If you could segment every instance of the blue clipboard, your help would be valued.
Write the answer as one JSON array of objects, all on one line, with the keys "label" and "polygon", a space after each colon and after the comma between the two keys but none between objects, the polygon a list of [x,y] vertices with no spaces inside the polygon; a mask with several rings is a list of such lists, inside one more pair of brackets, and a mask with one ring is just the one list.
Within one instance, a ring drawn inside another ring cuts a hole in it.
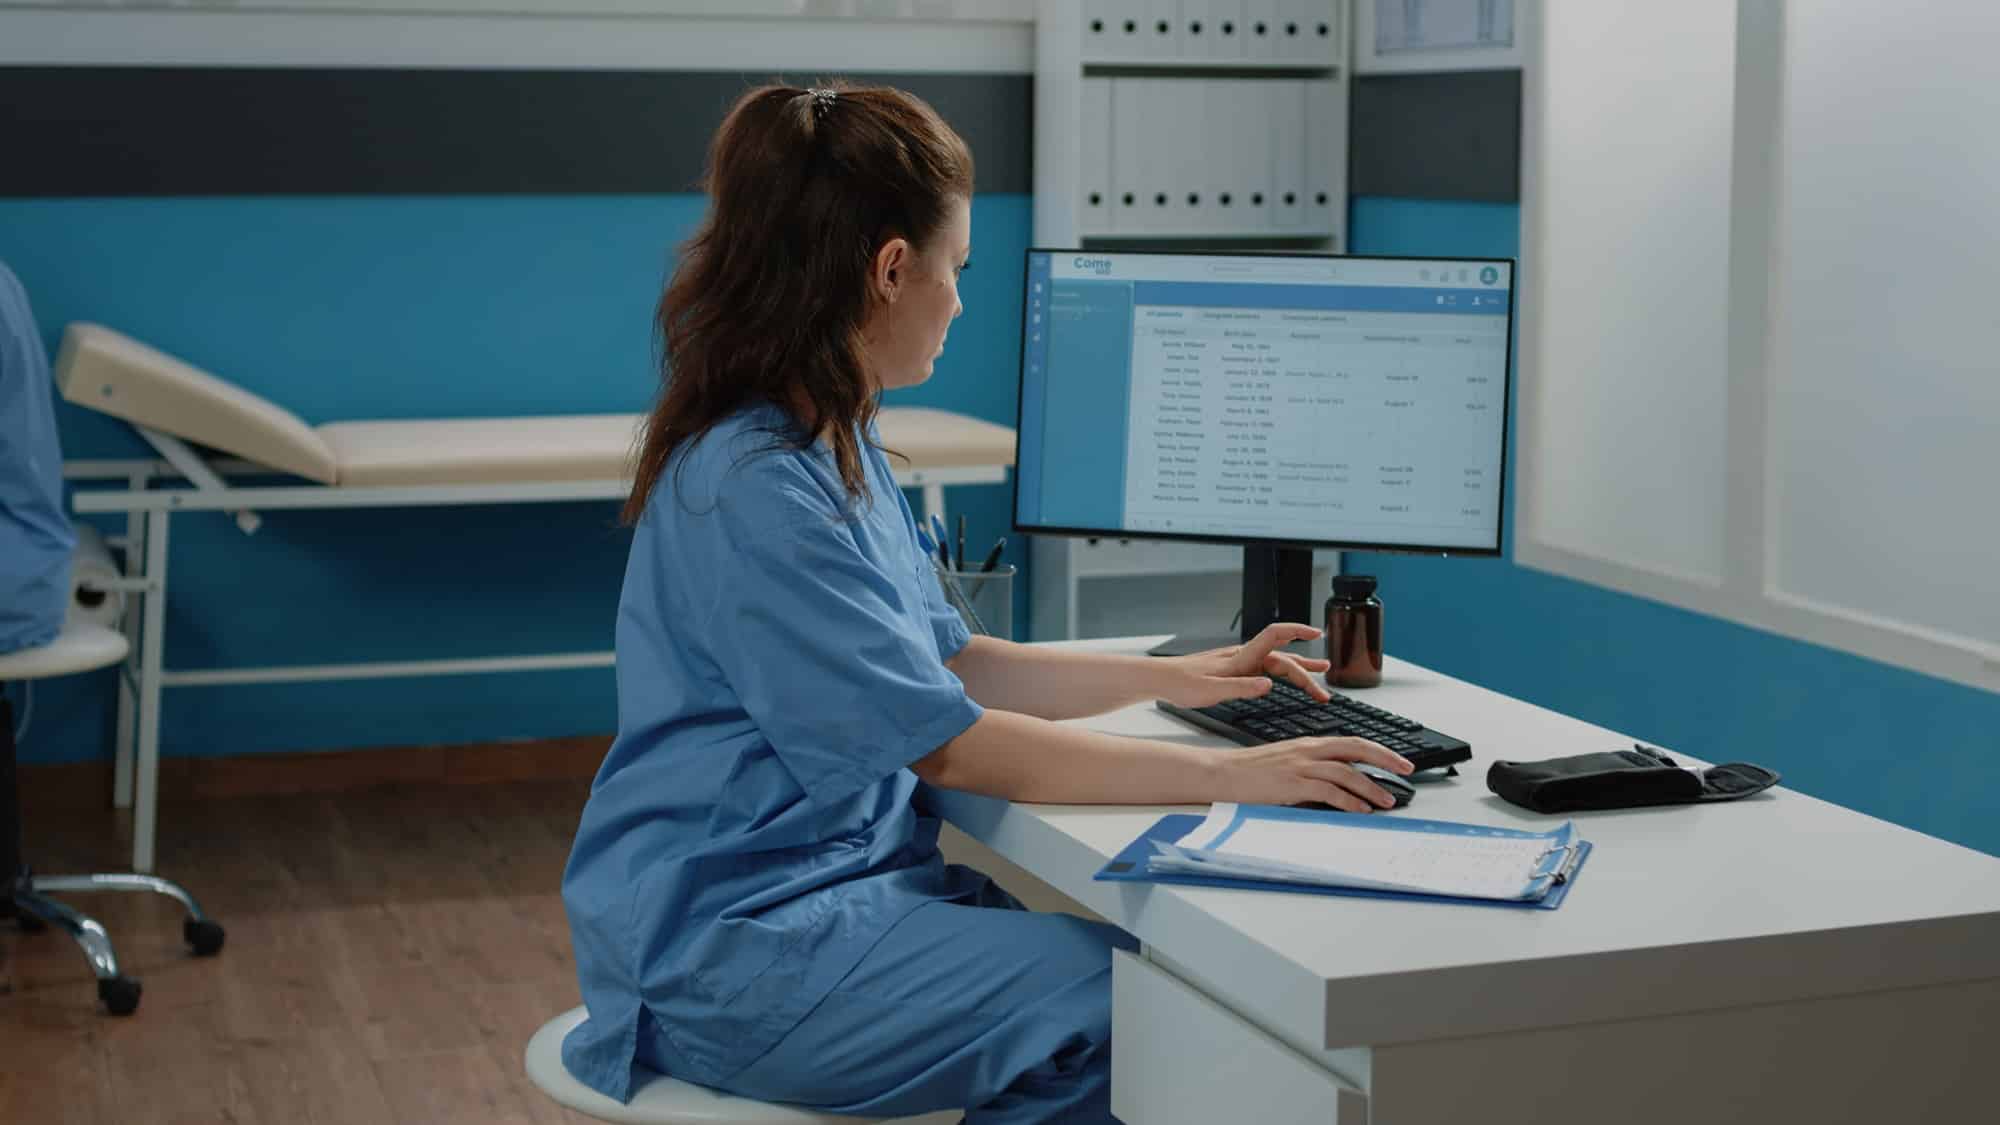
[{"label": "blue clipboard", "polygon": [[[1559,908],[1574,885],[1593,847],[1588,841],[1576,840],[1577,853],[1564,878],[1538,900],[1503,900],[1268,881],[1150,872],[1148,864],[1155,840],[1171,843],[1197,827],[1206,818],[1198,814],[1171,814],[1162,818],[1127,846],[1093,876],[1096,881],[1153,883],[1294,893],[1550,910]],[[1384,816],[1369,826],[1404,831],[1532,837],[1541,833],[1446,822]],[[1301,819],[1350,816],[1371,817],[1376,814],[1319,813],[1288,809],[1283,812],[1295,814]]]}]

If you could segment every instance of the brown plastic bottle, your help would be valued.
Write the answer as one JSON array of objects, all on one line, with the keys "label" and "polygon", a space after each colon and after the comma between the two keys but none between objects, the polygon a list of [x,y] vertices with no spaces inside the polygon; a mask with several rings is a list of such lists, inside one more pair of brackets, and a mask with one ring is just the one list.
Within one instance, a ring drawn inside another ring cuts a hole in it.
[{"label": "brown plastic bottle", "polygon": [[1378,584],[1376,577],[1363,575],[1337,575],[1332,580],[1333,594],[1326,600],[1324,638],[1330,667],[1326,675],[1329,686],[1354,688],[1375,686],[1380,683],[1383,664],[1383,604],[1374,595]]}]

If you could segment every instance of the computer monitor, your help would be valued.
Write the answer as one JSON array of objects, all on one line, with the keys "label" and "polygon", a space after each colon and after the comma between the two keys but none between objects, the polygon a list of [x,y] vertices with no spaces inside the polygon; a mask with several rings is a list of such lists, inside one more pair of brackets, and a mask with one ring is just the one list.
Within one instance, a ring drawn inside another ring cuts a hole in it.
[{"label": "computer monitor", "polygon": [[1324,548],[1496,556],[1501,547],[1512,336],[1514,262],[1506,259],[1431,259],[1317,255],[1033,249],[1027,259],[1013,523],[1018,532],[1225,542],[1245,546],[1241,635],[1246,640],[1274,620],[1312,621],[1311,549]]}]

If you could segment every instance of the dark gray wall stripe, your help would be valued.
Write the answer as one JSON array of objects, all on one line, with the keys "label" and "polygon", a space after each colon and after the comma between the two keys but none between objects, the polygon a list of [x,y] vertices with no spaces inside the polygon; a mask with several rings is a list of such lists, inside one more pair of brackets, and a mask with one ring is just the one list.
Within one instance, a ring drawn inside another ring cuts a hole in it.
[{"label": "dark gray wall stripe", "polygon": [[1350,194],[1515,202],[1519,197],[1521,76],[1520,70],[1356,77],[1351,86]]},{"label": "dark gray wall stripe", "polygon": [[[307,194],[582,194],[693,191],[709,137],[728,104],[745,88],[774,76],[710,72],[655,72],[262,68],[0,67],[0,197]],[[1353,83],[1349,188],[1353,194],[1511,201],[1518,198],[1520,77],[1518,70],[1361,78]],[[898,85],[931,101],[974,147],[980,191],[1025,193],[1031,190],[1032,81],[1027,75],[848,75]]]},{"label": "dark gray wall stripe", "polygon": [[[694,191],[709,139],[727,106],[745,89],[780,76],[705,72],[228,68],[0,67],[0,197],[300,194],[566,194]],[[1027,75],[843,75],[900,86],[930,101],[973,147],[980,191],[1027,193],[1031,184],[1032,88]]]}]

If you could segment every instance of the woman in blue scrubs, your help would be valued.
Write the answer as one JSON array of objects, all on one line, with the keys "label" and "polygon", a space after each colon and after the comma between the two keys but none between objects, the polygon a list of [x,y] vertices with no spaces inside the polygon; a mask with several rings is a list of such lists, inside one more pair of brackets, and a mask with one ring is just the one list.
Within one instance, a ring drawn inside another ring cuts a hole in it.
[{"label": "woman in blue scrubs", "polygon": [[1368,761],[1406,773],[1409,764],[1371,742],[1320,738],[1224,752],[1113,736],[1055,722],[1161,697],[1194,706],[1262,693],[1278,675],[1320,696],[1321,663],[1276,651],[1315,630],[1279,624],[1247,645],[1172,660],[1056,652],[970,635],[942,598],[872,423],[881,391],[924,383],[958,313],[957,276],[968,266],[972,155],[927,104],[893,89],[772,87],[747,93],[725,119],[709,151],[709,209],[658,306],[665,385],[649,424],[626,517],[637,525],[616,626],[619,733],[594,782],[563,883],[588,1018],[564,1042],[564,1062],[580,1080],[623,1101],[639,1067],[755,1098],[882,1117],[961,1108],[972,1122],[1108,1121],[1109,951],[1134,944],[1115,927],[1025,910],[976,871],[943,863],[920,781],[1014,800],[1083,803],[1320,802],[1359,811],[1393,802],[1347,762]]}]

